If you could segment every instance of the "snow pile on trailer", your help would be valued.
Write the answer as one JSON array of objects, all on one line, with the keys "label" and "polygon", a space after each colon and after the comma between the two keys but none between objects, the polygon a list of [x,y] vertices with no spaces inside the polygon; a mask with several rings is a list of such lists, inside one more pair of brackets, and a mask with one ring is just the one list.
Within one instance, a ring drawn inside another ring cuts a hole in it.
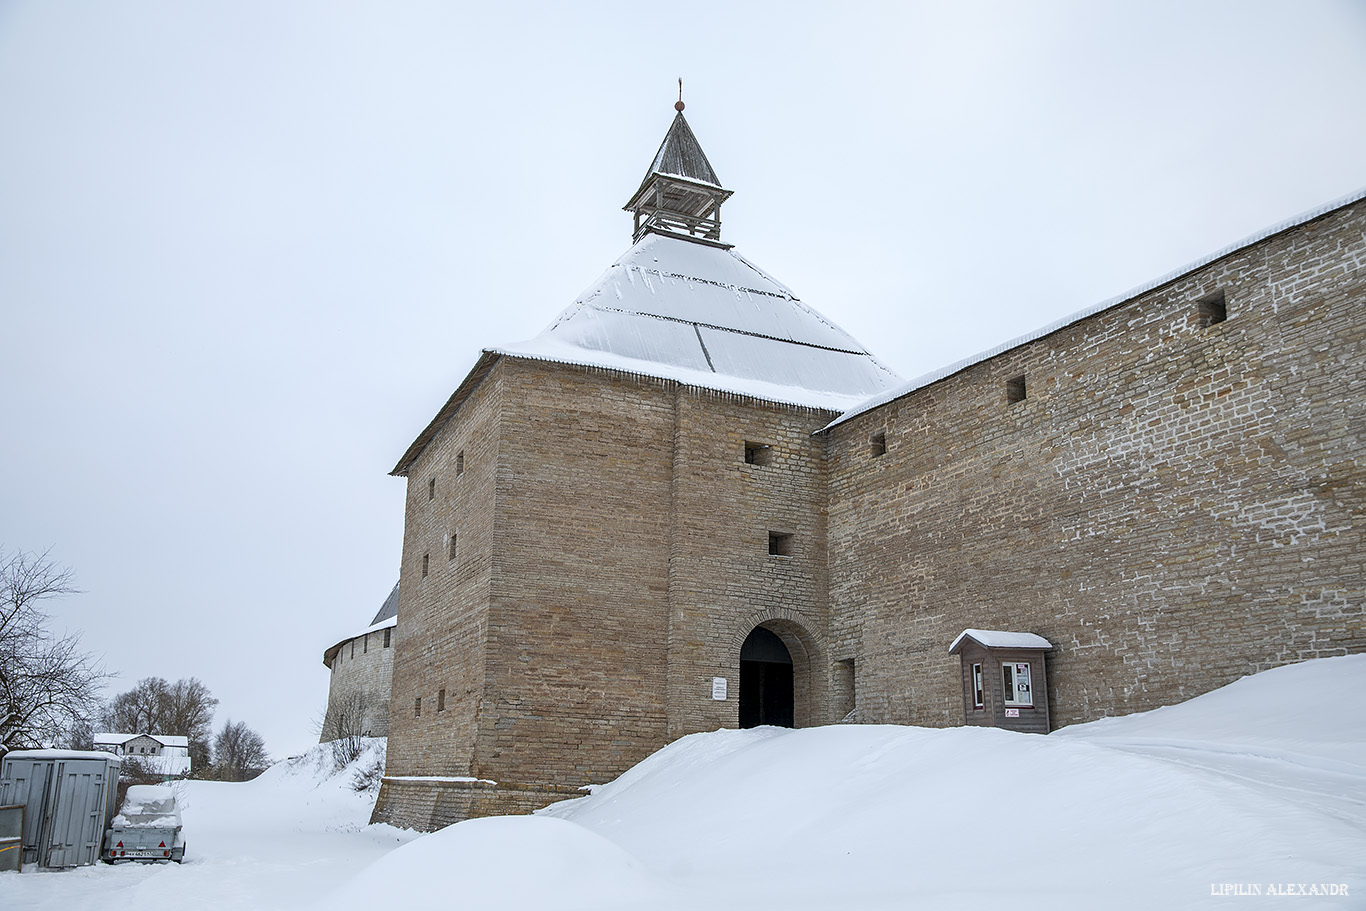
[{"label": "snow pile on trailer", "polygon": [[114,817],[112,826],[125,828],[180,827],[182,823],[173,787],[161,785],[136,785],[130,786],[119,814]]}]

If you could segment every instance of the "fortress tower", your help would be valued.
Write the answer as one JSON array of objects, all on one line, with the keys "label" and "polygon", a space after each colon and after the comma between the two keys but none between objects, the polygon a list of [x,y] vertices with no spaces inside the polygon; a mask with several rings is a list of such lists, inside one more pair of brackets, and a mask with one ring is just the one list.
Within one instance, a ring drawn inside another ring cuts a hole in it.
[{"label": "fortress tower", "polygon": [[375,818],[428,828],[470,816],[529,810],[614,777],[679,735],[743,723],[818,724],[837,720],[847,709],[832,696],[828,647],[825,444],[815,433],[846,409],[901,382],[860,344],[721,239],[720,206],[728,197],[680,110],[627,210],[633,213],[634,245],[539,335],[526,342],[490,348],[392,471],[408,481],[388,767]]}]

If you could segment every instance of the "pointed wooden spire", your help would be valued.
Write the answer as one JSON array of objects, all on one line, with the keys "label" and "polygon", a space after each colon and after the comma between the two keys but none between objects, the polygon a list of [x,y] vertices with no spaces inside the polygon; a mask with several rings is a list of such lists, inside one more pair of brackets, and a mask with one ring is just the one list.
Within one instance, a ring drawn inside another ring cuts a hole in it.
[{"label": "pointed wooden spire", "polygon": [[683,115],[682,83],[679,79],[679,100],[675,105],[676,115],[641,185],[624,208],[634,214],[634,241],[651,232],[729,247],[720,243],[720,206],[733,192],[722,188],[719,179]]}]

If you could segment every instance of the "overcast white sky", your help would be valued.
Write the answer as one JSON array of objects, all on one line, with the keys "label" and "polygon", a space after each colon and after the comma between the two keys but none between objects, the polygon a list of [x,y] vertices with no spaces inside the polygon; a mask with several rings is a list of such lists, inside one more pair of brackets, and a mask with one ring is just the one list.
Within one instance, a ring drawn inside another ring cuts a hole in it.
[{"label": "overcast white sky", "polygon": [[143,676],[199,676],[221,700],[215,727],[230,717],[256,726],[277,756],[306,747],[327,695],[322,649],[366,625],[398,576],[404,482],[386,474],[467,372],[481,347],[532,337],[630,245],[630,217],[622,211],[668,127],[680,75],[690,123],[733,199],[725,207],[724,237],[909,379],[1132,288],[1253,232],[1366,185],[1366,2],[907,3],[506,4],[133,0],[117,3],[0,1],[0,383],[5,409],[0,457],[0,544],[42,551],[75,570],[84,593],[53,605],[58,627],[81,631],[125,689]]}]

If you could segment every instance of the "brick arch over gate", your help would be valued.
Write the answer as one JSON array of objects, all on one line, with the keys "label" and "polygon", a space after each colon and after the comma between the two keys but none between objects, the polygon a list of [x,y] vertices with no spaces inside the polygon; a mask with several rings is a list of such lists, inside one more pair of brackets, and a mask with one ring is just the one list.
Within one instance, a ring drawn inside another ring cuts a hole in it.
[{"label": "brick arch over gate", "polygon": [[830,722],[829,713],[829,665],[824,637],[810,629],[810,618],[794,610],[769,608],[750,614],[735,627],[730,644],[730,654],[738,669],[740,651],[745,640],[754,629],[761,626],[776,634],[787,648],[793,662],[793,677],[794,723],[797,728],[810,727]]}]

